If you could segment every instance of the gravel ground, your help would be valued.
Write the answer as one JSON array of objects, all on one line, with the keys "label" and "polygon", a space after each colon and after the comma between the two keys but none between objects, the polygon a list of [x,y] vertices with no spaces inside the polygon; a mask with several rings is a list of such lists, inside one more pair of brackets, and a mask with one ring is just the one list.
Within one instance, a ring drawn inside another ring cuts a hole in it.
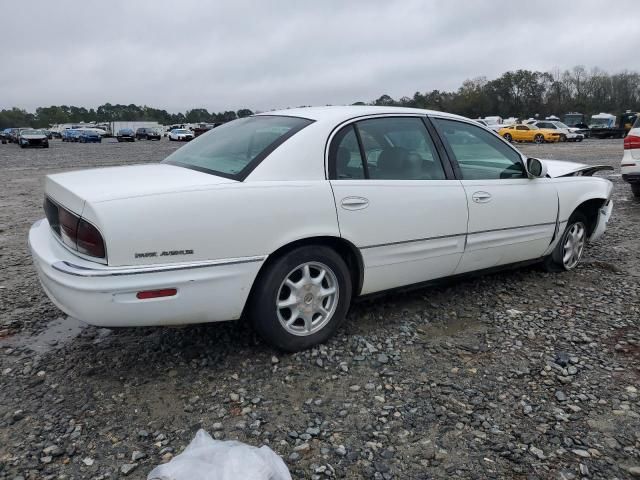
[{"label": "gravel ground", "polygon": [[533,266],[356,303],[339,335],[318,349],[286,356],[262,344],[241,322],[189,327],[107,330],[86,326],[65,317],[46,298],[38,283],[25,245],[29,224],[42,217],[42,177],[46,174],[77,168],[157,161],[179,146],[164,140],[160,142],[69,144],[53,141],[50,150],[22,150],[13,145],[0,145],[0,379],[0,479],[143,478],[156,465],[179,453],[201,427],[220,439],[237,439],[256,446],[267,444],[286,460],[294,478],[367,478],[378,479],[483,478],[604,478],[640,478],[640,373],[639,286],[640,206],[619,176],[622,140],[521,147],[528,155],[614,165],[614,213],[606,236],[588,249],[580,266],[571,273],[548,274]]}]

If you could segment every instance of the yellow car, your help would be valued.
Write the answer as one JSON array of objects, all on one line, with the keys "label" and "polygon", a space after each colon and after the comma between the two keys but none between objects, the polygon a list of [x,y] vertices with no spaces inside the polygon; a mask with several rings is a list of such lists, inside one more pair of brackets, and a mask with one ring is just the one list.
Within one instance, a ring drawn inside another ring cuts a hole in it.
[{"label": "yellow car", "polygon": [[498,132],[498,134],[508,141],[531,142],[539,143],[550,142],[558,142],[561,138],[562,134],[556,130],[548,129],[542,129],[532,125],[517,124],[502,128]]}]

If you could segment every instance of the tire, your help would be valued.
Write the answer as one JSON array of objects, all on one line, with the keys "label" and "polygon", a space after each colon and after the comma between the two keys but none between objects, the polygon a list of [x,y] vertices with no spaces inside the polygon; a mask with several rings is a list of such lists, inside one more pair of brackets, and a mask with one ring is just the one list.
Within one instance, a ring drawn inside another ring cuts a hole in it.
[{"label": "tire", "polygon": [[44,148],[49,148],[49,144],[47,144],[42,147]]},{"label": "tire", "polygon": [[567,135],[561,135],[560,138],[560,142],[567,142],[568,140],[566,136]]},{"label": "tire", "polygon": [[534,137],[534,141],[536,144],[540,144],[544,143],[544,136],[541,134],[536,134]]},{"label": "tire", "polygon": [[632,192],[635,197],[640,198],[640,184],[631,184],[631,188]]},{"label": "tire", "polygon": [[511,143],[512,141],[512,135],[508,133],[505,133],[503,136],[503,137],[506,141]]},{"label": "tire", "polygon": [[[572,214],[563,233],[552,253],[544,258],[544,265],[547,271],[554,272],[566,271],[571,270],[576,267],[581,259],[586,246],[587,234],[587,220],[585,215],[581,212],[577,211]],[[579,241],[576,247],[576,241]]]},{"label": "tire", "polygon": [[[342,258],[333,250],[327,247],[315,245],[299,247],[278,258],[257,278],[248,303],[247,316],[255,331],[268,343],[284,351],[293,352],[303,350],[324,342],[332,336],[344,320],[350,305],[352,290],[350,271]],[[332,289],[336,292],[321,295],[323,290],[328,291]],[[320,283],[315,283],[324,269]],[[293,285],[297,285],[299,290],[295,290]],[[287,299],[293,302],[287,305]],[[319,311],[322,307],[324,314]]]},{"label": "tire", "polygon": [[576,141],[578,142],[582,142],[583,140],[583,138],[577,138]]}]

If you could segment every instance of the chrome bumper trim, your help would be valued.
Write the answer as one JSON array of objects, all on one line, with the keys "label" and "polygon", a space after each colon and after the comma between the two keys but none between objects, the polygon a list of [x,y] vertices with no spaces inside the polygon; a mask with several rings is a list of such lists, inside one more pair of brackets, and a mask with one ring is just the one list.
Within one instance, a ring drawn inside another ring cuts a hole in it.
[{"label": "chrome bumper trim", "polygon": [[266,256],[255,256],[242,258],[208,261],[189,263],[162,265],[153,265],[134,267],[102,267],[92,268],[80,266],[66,261],[59,261],[52,264],[52,268],[65,274],[83,277],[106,277],[130,275],[147,274],[171,271],[184,270],[249,263],[262,261],[266,259]]}]

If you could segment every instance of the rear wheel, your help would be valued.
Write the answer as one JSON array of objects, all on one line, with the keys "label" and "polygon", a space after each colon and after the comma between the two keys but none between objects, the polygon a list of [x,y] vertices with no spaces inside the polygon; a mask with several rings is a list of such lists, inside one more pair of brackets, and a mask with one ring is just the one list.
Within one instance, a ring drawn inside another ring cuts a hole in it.
[{"label": "rear wheel", "polygon": [[344,260],[333,250],[327,247],[315,245],[297,248],[274,261],[258,278],[248,305],[248,318],[259,335],[272,345],[283,350],[291,352],[303,350],[324,342],[333,335],[346,316],[350,304],[352,288],[350,272]]},{"label": "rear wheel", "polygon": [[574,212],[568,221],[567,226],[556,246],[551,254],[545,258],[544,264],[548,271],[566,271],[574,269],[581,259],[586,245],[587,235],[587,220],[585,216],[582,212]]},{"label": "rear wheel", "polygon": [[503,137],[507,142],[511,142],[512,141],[512,137],[511,134],[507,133],[506,132],[503,136]]},{"label": "rear wheel", "polygon": [[635,197],[640,197],[640,184],[631,184],[631,188],[632,192]]},{"label": "rear wheel", "polygon": [[538,144],[540,144],[544,143],[544,136],[541,134],[536,134],[534,137],[534,142]]}]

